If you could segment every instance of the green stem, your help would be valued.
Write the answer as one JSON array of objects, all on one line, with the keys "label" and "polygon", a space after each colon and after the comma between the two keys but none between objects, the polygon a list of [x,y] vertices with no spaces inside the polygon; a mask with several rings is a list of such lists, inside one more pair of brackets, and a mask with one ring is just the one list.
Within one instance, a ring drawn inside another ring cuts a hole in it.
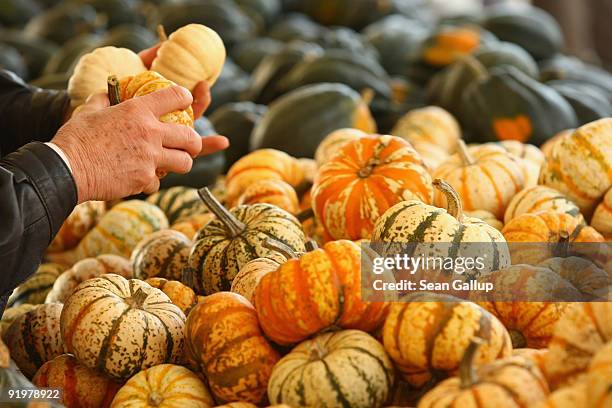
[{"label": "green stem", "polygon": [[460,386],[463,390],[471,387],[479,381],[474,362],[476,354],[479,348],[484,342],[481,338],[477,337],[473,338],[465,351],[460,363],[459,370]]},{"label": "green stem", "polygon": [[435,179],[432,183],[434,186],[436,188],[445,195],[447,203],[447,212],[452,216],[460,221],[464,218],[461,201],[456,191],[445,181],[441,179]]},{"label": "green stem", "polygon": [[269,238],[264,241],[262,245],[266,248],[279,253],[289,259],[299,258],[299,254],[295,250],[289,246],[279,241]]},{"label": "green stem", "polygon": [[120,87],[118,79],[115,75],[109,75],[107,79],[107,87],[108,91],[109,99],[111,106],[121,103],[120,91]]},{"label": "green stem", "polygon": [[245,224],[240,221],[217,200],[207,187],[204,187],[198,190],[198,194],[204,203],[208,208],[223,224],[230,237],[234,238],[242,233],[246,228]]}]

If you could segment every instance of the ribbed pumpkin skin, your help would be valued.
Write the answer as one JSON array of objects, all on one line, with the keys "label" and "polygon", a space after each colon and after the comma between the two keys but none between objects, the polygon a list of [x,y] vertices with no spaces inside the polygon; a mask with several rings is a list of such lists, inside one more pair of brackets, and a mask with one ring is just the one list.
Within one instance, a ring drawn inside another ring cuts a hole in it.
[{"label": "ribbed pumpkin skin", "polygon": [[181,280],[183,269],[187,263],[192,243],[185,235],[177,231],[171,230],[161,230],[144,237],[134,249],[132,253],[130,261],[134,272],[134,277],[144,280],[153,277],[167,278],[173,280]]},{"label": "ribbed pumpkin skin", "polygon": [[459,125],[454,117],[448,111],[436,106],[430,106],[413,110],[409,112],[400,119],[391,131],[392,135],[401,137],[413,144],[424,142],[431,143],[441,148],[448,153],[454,153],[456,146],[456,142],[461,136]]},{"label": "ribbed pumpkin skin", "polygon": [[583,213],[588,219],[597,205],[604,195],[612,186],[612,122],[612,118],[606,118],[590,123],[579,128],[569,136],[560,139],[546,156],[546,162],[541,171],[540,183],[558,190],[578,205]]},{"label": "ribbed pumpkin skin", "polygon": [[62,309],[62,304],[55,303],[53,304],[42,304],[16,318],[6,330],[2,333],[3,339],[10,351],[11,357],[25,376],[31,378],[44,363],[64,353],[64,346],[60,333],[60,316]]},{"label": "ribbed pumpkin skin", "polygon": [[155,288],[159,289],[167,295],[174,304],[180,308],[183,313],[187,316],[191,310],[198,302],[196,294],[192,289],[178,281],[174,280],[169,280],[158,277],[154,277],[145,280],[145,282]]},{"label": "ribbed pumpkin skin", "polygon": [[510,337],[503,325],[492,315],[484,309],[471,302],[460,302],[449,296],[434,295],[433,299],[439,296],[440,301],[432,301],[432,295],[427,296],[427,301],[418,301],[418,294],[411,301],[392,304],[383,329],[383,341],[385,349],[406,381],[416,387],[421,387],[431,381],[436,381],[455,374],[458,369],[462,357],[471,340],[475,337],[481,337],[485,342],[479,349],[476,359],[478,365],[511,355],[512,347]]},{"label": "ribbed pumpkin skin", "polygon": [[320,166],[328,162],[333,156],[337,154],[339,150],[348,143],[368,135],[364,132],[362,130],[350,128],[343,128],[335,130],[327,135],[321,142],[316,149],[314,157],[318,166]]},{"label": "ribbed pumpkin skin", "polygon": [[555,327],[553,337],[549,345],[549,351],[545,360],[547,378],[552,389],[556,389],[574,383],[583,378],[585,373],[592,358],[608,342],[612,341],[612,326],[609,318],[612,314],[612,302],[596,302],[594,303],[578,303],[570,305]]},{"label": "ribbed pumpkin skin", "polygon": [[114,255],[103,254],[95,258],[87,258],[75,263],[72,267],[61,274],[55,282],[52,289],[46,296],[45,303],[64,303],[79,284],[86,280],[108,273],[118,274],[126,278],[132,278],[132,268],[128,260],[122,257]]},{"label": "ribbed pumpkin skin", "polygon": [[561,193],[554,189],[549,187],[539,185],[524,189],[519,192],[512,198],[507,207],[504,216],[504,222],[507,223],[518,216],[528,213],[536,213],[542,211],[548,211],[568,214],[580,220],[584,220],[580,210],[575,204]]},{"label": "ribbed pumpkin skin", "polygon": [[505,140],[507,141],[487,143],[471,147],[470,146],[470,151],[477,151],[482,149],[495,148],[501,147],[503,149],[508,153],[516,158],[523,173],[524,185],[525,188],[533,187],[537,185],[541,168],[544,161],[544,154],[535,146],[514,140]]},{"label": "ribbed pumpkin skin", "polygon": [[[518,160],[503,149],[491,146],[486,149],[471,150],[472,163],[467,163],[458,153],[452,156],[438,167],[434,173],[434,178],[441,178],[451,185],[460,196],[465,211],[480,210],[486,210],[495,215],[498,219],[502,219],[506,208],[513,196],[524,187],[525,183],[521,165]],[[434,196],[434,204],[440,207],[446,207],[446,201],[443,194],[437,192]]]},{"label": "ribbed pumpkin skin", "polygon": [[185,367],[171,364],[160,364],[142,371],[138,373],[127,381],[119,390],[112,401],[110,408],[149,407],[168,408],[179,407],[210,408],[214,406],[214,401],[206,386],[198,376]]},{"label": "ribbed pumpkin skin", "polygon": [[591,220],[591,226],[607,238],[607,240],[612,239],[612,188],[605,195],[603,200],[597,207],[595,211]]},{"label": "ribbed pumpkin skin", "polygon": [[197,189],[181,186],[176,186],[161,190],[147,197],[146,201],[159,207],[167,216],[169,224],[174,224],[197,215],[209,212],[197,194]]},{"label": "ribbed pumpkin skin", "polygon": [[304,177],[303,172],[296,159],[283,152],[273,149],[262,149],[253,152],[243,157],[235,163],[228,171],[226,180],[227,192],[227,196],[226,200],[230,207],[234,206],[238,198],[248,186],[259,180],[268,179],[282,180],[295,187],[301,183]]},{"label": "ribbed pumpkin skin", "polygon": [[246,228],[242,234],[233,238],[220,220],[214,219],[201,230],[197,235],[189,257],[189,267],[191,275],[186,282],[191,287],[199,294],[211,294],[216,292],[230,289],[232,281],[242,266],[252,259],[269,256],[273,251],[263,246],[264,242],[272,238],[286,244],[297,252],[303,251],[305,238],[300,225],[296,218],[280,208],[267,204],[256,204],[248,206],[239,206],[229,210],[234,216],[245,224]]},{"label": "ribbed pumpkin skin", "polygon": [[48,252],[62,252],[74,248],[85,235],[95,226],[106,210],[106,203],[102,201],[87,201],[76,206],[72,212],[64,222],[48,248]]},{"label": "ribbed pumpkin skin", "polygon": [[587,408],[591,406],[587,404],[587,385],[585,381],[571,386],[561,388],[556,391],[551,393],[546,400],[535,405],[535,408]]},{"label": "ribbed pumpkin skin", "polygon": [[367,331],[373,331],[383,323],[387,310],[387,305],[379,302],[366,302],[361,299],[361,248],[351,241],[341,240],[327,243],[324,247],[304,254],[298,259],[288,260],[275,271],[267,274],[261,279],[256,289],[254,300],[260,324],[267,337],[279,344],[286,345],[296,343],[322,330],[332,326]]},{"label": "ribbed pumpkin skin", "polygon": [[109,407],[114,396],[121,386],[121,383],[115,381],[79,363],[74,356],[67,354],[63,354],[44,364],[37,372],[31,382],[38,387],[62,388],[62,397],[60,402],[68,408],[85,407],[96,407],[105,408]]},{"label": "ribbed pumpkin skin", "polygon": [[168,228],[167,218],[159,208],[149,203],[138,200],[129,200],[116,205],[106,213],[95,227],[82,239],[77,247],[73,250],[55,254],[48,254],[47,258],[54,262],[71,266],[76,262],[84,258],[93,257],[103,254],[114,254],[129,258],[133,249],[146,235],[158,230]]},{"label": "ribbed pumpkin skin", "polygon": [[[120,93],[121,101],[123,101],[154,92],[158,90],[177,85],[175,83],[165,78],[160,74],[154,71],[146,71],[134,76],[129,76],[124,78],[120,78]],[[165,123],[181,124],[194,128],[194,119],[192,107],[190,105],[187,109],[174,111],[161,116],[159,120]]]},{"label": "ribbed pumpkin skin", "polygon": [[0,321],[0,335],[4,335],[4,334],[12,322],[17,319],[20,315],[24,314],[29,311],[34,309],[39,305],[27,304],[24,303],[19,305],[8,308],[5,309],[2,315],[2,319]]},{"label": "ribbed pumpkin skin", "polygon": [[55,281],[65,268],[59,264],[49,263],[45,263],[40,265],[34,274],[24,282],[17,287],[12,293],[7,302],[7,308],[24,304],[37,304],[44,303],[46,297],[48,293],[53,287]]},{"label": "ribbed pumpkin skin", "polygon": [[185,315],[163,292],[141,281],[134,279],[128,280],[118,275],[108,274],[100,277],[88,280],[79,285],[66,302],[61,317],[61,332],[67,351],[72,354],[83,364],[115,378],[128,378],[137,372],[157,364],[179,359],[182,355]]},{"label": "ribbed pumpkin skin", "polygon": [[297,214],[299,211],[299,201],[295,189],[283,180],[265,179],[254,183],[245,189],[238,199],[237,205],[247,205],[259,203],[266,203],[274,205],[292,214]]},{"label": "ribbed pumpkin skin", "polygon": [[475,218],[479,219],[483,221],[494,228],[500,232],[503,227],[503,222],[499,221],[493,214],[485,210],[477,210],[473,211],[465,211],[465,215],[471,218]]},{"label": "ribbed pumpkin skin", "polygon": [[458,377],[448,378],[423,396],[419,402],[418,408],[430,408],[446,406],[452,407],[513,408],[532,408],[538,403],[545,400],[549,392],[546,380],[536,365],[524,358],[517,356],[513,356],[494,361],[476,368],[477,375],[479,380],[467,387],[462,386],[461,381]]},{"label": "ribbed pumpkin skin", "polygon": [[267,274],[276,270],[280,265],[286,261],[286,258],[279,254],[278,255],[274,255],[270,258],[257,258],[246,263],[240,270],[233,280],[231,287],[231,292],[237,293],[245,297],[249,302],[253,303],[256,288],[262,278]]},{"label": "ribbed pumpkin skin", "polygon": [[184,220],[171,225],[170,229],[180,232],[184,235],[191,240],[193,240],[198,231],[204,227],[207,223],[215,217],[213,213],[205,213],[203,214],[197,214],[190,217]]},{"label": "ribbed pumpkin skin", "polygon": [[278,353],[274,350],[263,336],[259,327],[256,313],[252,305],[241,295],[228,292],[219,292],[207,297],[195,307],[188,317],[185,332],[187,345],[191,354],[200,364],[213,394],[219,401],[246,401],[260,404],[265,398],[266,388],[273,367],[279,359]]},{"label": "ribbed pumpkin skin", "polygon": [[340,407],[344,406],[370,408],[381,407],[389,395],[394,382],[394,369],[391,361],[381,344],[368,334],[357,330],[346,330],[337,332],[325,333],[299,344],[275,366],[268,386],[268,396],[272,404],[286,404],[293,407]]},{"label": "ribbed pumpkin skin", "polygon": [[370,237],[375,222],[389,207],[401,201],[416,199],[428,203],[432,201],[433,190],[431,183],[431,177],[425,168],[421,158],[408,142],[398,137],[371,135],[348,143],[327,163],[322,166],[318,171],[312,192],[313,209],[317,218],[323,225],[327,233],[334,239],[349,239],[354,240]]},{"label": "ribbed pumpkin skin", "polygon": [[590,364],[587,377],[587,383],[589,392],[587,394],[588,406],[593,407],[609,407],[612,403],[612,342],[608,342],[593,358]]}]

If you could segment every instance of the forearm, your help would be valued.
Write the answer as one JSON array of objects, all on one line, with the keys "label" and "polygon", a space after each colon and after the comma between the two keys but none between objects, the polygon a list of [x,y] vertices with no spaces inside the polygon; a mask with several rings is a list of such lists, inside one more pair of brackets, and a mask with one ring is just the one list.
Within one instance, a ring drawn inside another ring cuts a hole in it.
[{"label": "forearm", "polygon": [[2,267],[0,275],[0,295],[5,295],[35,271],[41,260],[48,245],[76,204],[76,189],[73,179],[67,166],[57,153],[42,143],[35,142],[27,145],[15,152],[3,157],[0,164],[0,217],[3,221],[0,225],[0,263]]},{"label": "forearm", "polygon": [[32,141],[49,141],[61,126],[69,107],[69,97],[65,91],[45,90],[29,86],[16,76],[8,71],[0,70],[0,122],[3,130],[0,139],[0,156],[5,155]]}]

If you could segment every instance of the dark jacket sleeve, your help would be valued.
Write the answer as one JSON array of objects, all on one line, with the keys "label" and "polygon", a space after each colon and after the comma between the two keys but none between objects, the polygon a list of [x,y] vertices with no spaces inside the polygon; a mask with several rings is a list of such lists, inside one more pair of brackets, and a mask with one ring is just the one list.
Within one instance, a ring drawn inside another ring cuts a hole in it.
[{"label": "dark jacket sleeve", "polygon": [[69,106],[69,97],[65,91],[45,90],[27,85],[21,79],[11,72],[0,69],[0,124],[2,131],[0,138],[0,156],[5,155],[32,141],[50,141],[62,124],[64,116]]},{"label": "dark jacket sleeve", "polygon": [[44,143],[34,141],[0,159],[0,232],[0,298],[0,314],[6,298],[14,288],[32,274],[40,263],[46,249],[64,221],[77,203],[76,187],[70,171],[59,155]]}]

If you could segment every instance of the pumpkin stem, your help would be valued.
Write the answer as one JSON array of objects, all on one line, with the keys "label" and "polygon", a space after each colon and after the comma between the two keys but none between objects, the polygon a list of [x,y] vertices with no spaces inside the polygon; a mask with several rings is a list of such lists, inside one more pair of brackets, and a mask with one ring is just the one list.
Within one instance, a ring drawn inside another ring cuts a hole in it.
[{"label": "pumpkin stem", "polygon": [[462,139],[458,139],[460,140],[457,140],[457,150],[462,161],[462,162],[465,166],[469,166],[474,164],[475,162],[468,150],[466,145],[464,141]]},{"label": "pumpkin stem", "polygon": [[288,245],[274,239],[268,238],[263,242],[262,246],[266,248],[274,251],[279,253],[289,259],[299,258],[299,254],[292,248]]},{"label": "pumpkin stem", "polygon": [[479,347],[484,343],[484,340],[476,336],[475,338],[471,339],[470,343],[466,349],[460,363],[459,369],[460,385],[460,389],[466,389],[471,387],[479,381],[474,362],[475,357]]},{"label": "pumpkin stem", "polygon": [[377,158],[374,158],[370,159],[366,166],[360,169],[358,173],[358,177],[362,178],[366,178],[370,176],[373,170],[376,166],[380,164],[380,162]]},{"label": "pumpkin stem", "polygon": [[361,98],[365,104],[365,105],[369,106],[371,103],[373,99],[375,94],[373,89],[371,88],[366,88],[362,90],[361,94]]},{"label": "pumpkin stem", "polygon": [[554,244],[554,248],[552,252],[553,257],[560,257],[565,258],[569,256],[570,250],[570,240],[571,242],[570,235],[565,231],[561,231],[559,234],[559,239],[558,243]]},{"label": "pumpkin stem", "polygon": [[463,218],[463,213],[461,201],[458,194],[452,187],[452,186],[445,181],[441,179],[435,179],[432,183],[435,188],[436,188],[445,195],[447,203],[447,212],[458,220],[461,221]]},{"label": "pumpkin stem", "polygon": [[111,106],[121,103],[120,91],[120,87],[118,79],[116,75],[109,75],[107,78],[107,87],[108,91],[109,99]]},{"label": "pumpkin stem", "polygon": [[310,360],[313,361],[320,360],[324,358],[326,354],[326,352],[324,348],[321,344],[321,343],[320,339],[316,338],[312,341],[314,342],[314,346],[310,351]]},{"label": "pumpkin stem", "polygon": [[147,294],[142,288],[138,288],[136,291],[131,297],[128,302],[132,308],[142,308],[148,296],[148,292]]},{"label": "pumpkin stem", "polygon": [[158,24],[156,29],[160,42],[163,42],[167,40],[167,34],[166,34],[164,26],[162,24]]},{"label": "pumpkin stem", "polygon": [[204,187],[198,190],[198,194],[204,203],[208,208],[223,224],[230,237],[235,237],[241,234],[246,228],[245,224],[240,221],[217,200],[207,187]]},{"label": "pumpkin stem", "polygon": [[520,331],[516,330],[509,330],[509,334],[511,339],[511,341],[513,348],[523,348],[527,346],[526,340],[524,336]]},{"label": "pumpkin stem", "polygon": [[153,391],[149,396],[148,400],[148,404],[155,407],[160,406],[164,400],[162,396],[155,391]]},{"label": "pumpkin stem", "polygon": [[310,252],[315,250],[319,248],[318,244],[314,240],[310,239],[306,241],[305,246],[307,252]]},{"label": "pumpkin stem", "polygon": [[296,217],[301,224],[303,222],[314,217],[314,212],[312,208],[309,208],[297,214]]}]

